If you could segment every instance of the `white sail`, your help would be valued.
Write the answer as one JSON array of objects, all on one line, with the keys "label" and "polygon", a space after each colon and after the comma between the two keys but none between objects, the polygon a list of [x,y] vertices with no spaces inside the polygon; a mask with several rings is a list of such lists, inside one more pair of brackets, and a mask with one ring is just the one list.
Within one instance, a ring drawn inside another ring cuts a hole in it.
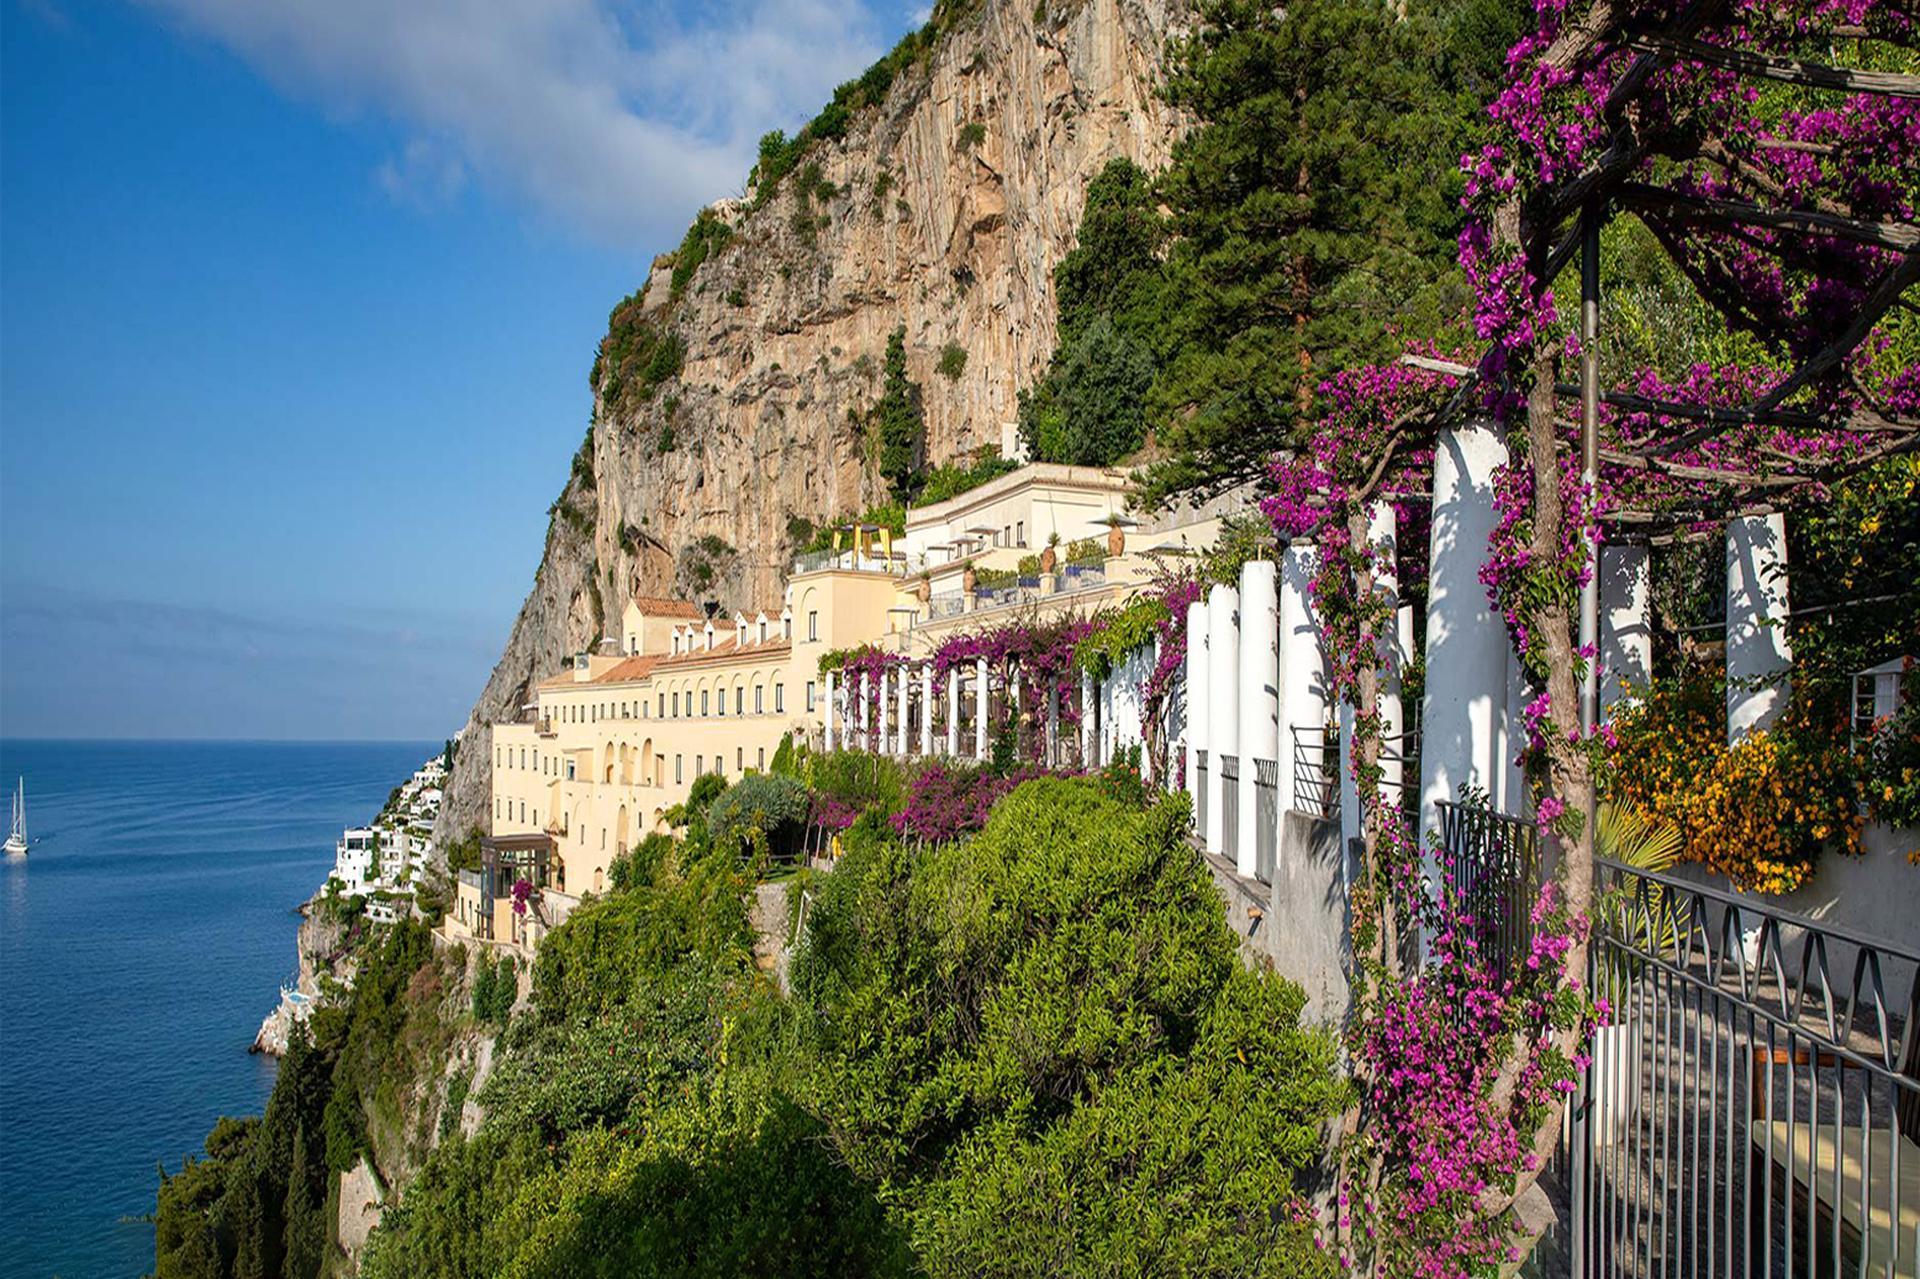
[{"label": "white sail", "polygon": [[17,782],[16,793],[13,798],[10,833],[4,844],[4,852],[10,855],[24,855],[28,849],[25,823],[24,778]]}]

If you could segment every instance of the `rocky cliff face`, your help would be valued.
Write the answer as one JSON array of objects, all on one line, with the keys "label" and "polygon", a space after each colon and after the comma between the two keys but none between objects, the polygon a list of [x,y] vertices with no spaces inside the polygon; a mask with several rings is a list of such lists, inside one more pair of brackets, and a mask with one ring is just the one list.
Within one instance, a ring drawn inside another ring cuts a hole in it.
[{"label": "rocky cliff face", "polygon": [[1021,388],[1032,381],[1055,346],[1052,267],[1073,242],[1087,181],[1112,157],[1125,155],[1152,169],[1165,163],[1178,123],[1157,92],[1164,41],[1184,17],[1182,0],[988,0],[946,32],[926,60],[897,77],[881,104],[857,113],[843,139],[812,146],[772,194],[714,206],[732,234],[673,290],[673,258],[658,259],[633,314],[685,344],[683,368],[645,397],[599,395],[590,440],[557,507],[535,583],[465,732],[441,825],[443,839],[482,823],[490,752],[486,724],[510,714],[565,655],[596,640],[634,593],[687,593],[729,607],[777,606],[792,549],[790,519],[824,522],[883,497],[858,419],[880,395],[882,355],[891,331],[904,327],[910,375],[923,387],[929,461],[943,461],[1001,440]]}]

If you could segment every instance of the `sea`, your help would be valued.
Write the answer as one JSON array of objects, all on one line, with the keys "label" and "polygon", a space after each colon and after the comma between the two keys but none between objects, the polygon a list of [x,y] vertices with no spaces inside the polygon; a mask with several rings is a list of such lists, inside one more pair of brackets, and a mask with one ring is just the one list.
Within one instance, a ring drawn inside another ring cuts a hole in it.
[{"label": "sea", "polygon": [[373,817],[391,790],[440,747],[439,743],[29,741],[0,739],[0,780],[7,792],[24,776],[31,852],[0,864],[0,1277],[118,1279],[149,1273],[154,1261],[151,1220],[159,1168],[178,1169],[221,1115],[259,1114],[273,1086],[274,1062],[247,1052],[260,1022],[296,972],[296,907],[325,880],[341,829]]}]

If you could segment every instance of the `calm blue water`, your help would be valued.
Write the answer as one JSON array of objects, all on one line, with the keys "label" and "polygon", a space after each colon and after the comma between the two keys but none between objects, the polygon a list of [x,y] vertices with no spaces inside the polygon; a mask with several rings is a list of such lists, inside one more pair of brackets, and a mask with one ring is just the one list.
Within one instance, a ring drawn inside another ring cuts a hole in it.
[{"label": "calm blue water", "polygon": [[161,1161],[174,1168],[200,1145],[218,1115],[259,1113],[272,1087],[273,1063],[245,1050],[295,964],[295,906],[323,882],[340,829],[374,815],[389,791],[436,748],[438,744],[0,742],[0,780],[9,794],[18,775],[26,775],[29,833],[37,840],[28,859],[0,865],[0,1276],[137,1277],[152,1267],[151,1210]]}]

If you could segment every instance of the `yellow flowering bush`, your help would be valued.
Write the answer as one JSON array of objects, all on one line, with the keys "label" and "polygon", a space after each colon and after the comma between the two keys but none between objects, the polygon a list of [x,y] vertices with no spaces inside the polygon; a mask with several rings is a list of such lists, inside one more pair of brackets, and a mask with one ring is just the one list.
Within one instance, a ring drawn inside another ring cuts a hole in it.
[{"label": "yellow flowering bush", "polygon": [[1812,698],[1795,698],[1771,730],[1754,732],[1730,749],[1724,742],[1724,683],[1708,672],[1692,668],[1672,680],[1657,681],[1641,701],[1616,716],[1611,793],[1674,825],[1682,834],[1681,857],[1723,873],[1740,888],[1769,893],[1787,893],[1805,881],[1826,849],[1857,856],[1862,850],[1858,764],[1848,749],[1846,729]]}]

